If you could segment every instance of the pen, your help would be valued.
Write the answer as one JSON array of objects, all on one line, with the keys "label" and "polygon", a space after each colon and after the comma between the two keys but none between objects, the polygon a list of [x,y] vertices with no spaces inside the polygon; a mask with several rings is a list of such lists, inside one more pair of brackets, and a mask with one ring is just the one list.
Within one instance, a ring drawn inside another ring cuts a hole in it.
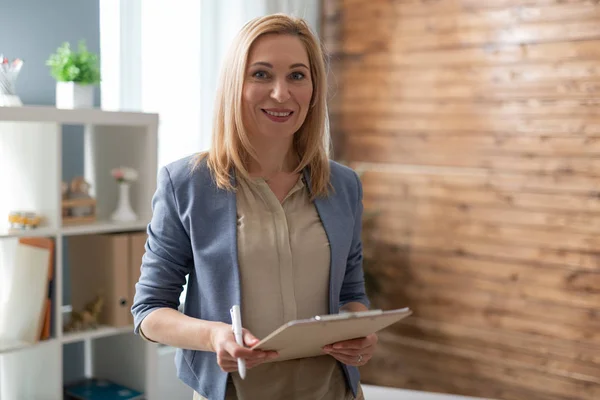
[{"label": "pen", "polygon": [[[240,309],[239,305],[233,305],[230,311],[232,320],[232,327],[233,331],[236,341],[240,346],[244,346],[242,330],[241,316]],[[246,372],[246,368],[245,361],[241,358],[237,358],[238,366],[238,370],[240,375],[242,379],[245,379]]]}]

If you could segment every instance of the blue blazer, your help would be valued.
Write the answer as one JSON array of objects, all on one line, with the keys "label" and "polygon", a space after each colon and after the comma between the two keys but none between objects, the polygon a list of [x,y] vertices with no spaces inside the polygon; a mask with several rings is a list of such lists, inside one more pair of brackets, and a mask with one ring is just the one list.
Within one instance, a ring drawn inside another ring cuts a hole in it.
[{"label": "blue blazer", "polygon": [[[139,334],[140,324],[150,312],[163,307],[178,308],[180,295],[188,273],[189,277],[184,313],[194,318],[231,323],[229,310],[232,305],[240,303],[241,293],[237,249],[237,213],[235,192],[218,189],[204,160],[195,170],[191,166],[192,157],[187,157],[161,168],[158,174],[157,189],[152,201],[153,215],[147,230],[148,235],[141,267],[141,276],[137,284],[132,310],[134,318],[135,332]],[[332,190],[327,197],[317,198],[314,202],[330,243],[331,255],[329,297],[329,313],[338,313],[341,306],[349,302],[360,302],[370,306],[365,292],[362,265],[361,221],[362,217],[362,188],[359,178],[353,170],[330,160]],[[178,376],[182,381],[208,399],[224,399],[228,374],[219,368],[215,353],[178,349],[176,353]],[[342,365],[345,377],[355,396],[359,379],[358,368]],[[304,170],[304,176],[310,188],[310,174]]]}]

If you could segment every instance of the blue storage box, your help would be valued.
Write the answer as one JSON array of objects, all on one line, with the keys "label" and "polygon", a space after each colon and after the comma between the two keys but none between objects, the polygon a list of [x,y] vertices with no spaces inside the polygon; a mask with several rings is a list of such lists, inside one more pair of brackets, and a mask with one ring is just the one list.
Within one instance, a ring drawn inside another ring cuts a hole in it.
[{"label": "blue storage box", "polygon": [[69,400],[143,400],[144,396],[143,393],[126,387],[104,379],[91,378],[65,387],[65,398]]}]

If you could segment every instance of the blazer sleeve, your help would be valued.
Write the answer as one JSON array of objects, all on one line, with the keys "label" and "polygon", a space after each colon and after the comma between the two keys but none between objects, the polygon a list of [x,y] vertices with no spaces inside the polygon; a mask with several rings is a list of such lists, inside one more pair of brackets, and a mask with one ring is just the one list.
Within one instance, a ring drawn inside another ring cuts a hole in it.
[{"label": "blazer sleeve", "polygon": [[181,221],[172,181],[167,167],[162,167],[159,171],[157,181],[157,189],[152,200],[152,218],[147,230],[148,236],[145,246],[145,253],[142,258],[141,273],[139,280],[135,286],[135,294],[131,311],[134,318],[134,331],[139,335],[141,323],[146,316],[156,309],[167,307],[177,309],[179,305],[179,298],[186,280],[186,275],[190,273],[193,263],[193,258],[190,239]]},{"label": "blazer sleeve", "polygon": [[347,261],[346,270],[340,294],[340,307],[350,302],[359,302],[363,304],[368,308],[370,305],[365,289],[363,266],[363,254],[361,234],[362,230],[363,202],[362,201],[363,195],[362,184],[357,174],[353,171],[354,176],[356,180],[358,193],[355,215],[353,237]]}]

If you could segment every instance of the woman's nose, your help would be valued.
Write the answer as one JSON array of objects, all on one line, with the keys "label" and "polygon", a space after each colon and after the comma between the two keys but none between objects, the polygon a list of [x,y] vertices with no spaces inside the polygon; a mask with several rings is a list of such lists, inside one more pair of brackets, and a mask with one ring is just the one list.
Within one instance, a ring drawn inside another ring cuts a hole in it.
[{"label": "woman's nose", "polygon": [[285,80],[277,80],[272,88],[271,93],[271,98],[280,103],[284,103],[286,101],[290,98],[290,94],[288,84]]}]

